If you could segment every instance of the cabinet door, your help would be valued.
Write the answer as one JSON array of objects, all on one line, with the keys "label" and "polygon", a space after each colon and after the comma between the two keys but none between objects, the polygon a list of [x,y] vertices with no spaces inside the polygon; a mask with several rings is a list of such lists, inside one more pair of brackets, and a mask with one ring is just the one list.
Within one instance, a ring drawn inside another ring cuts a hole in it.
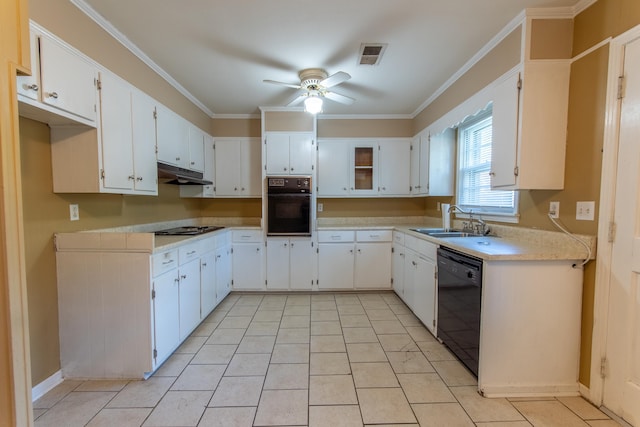
[{"label": "cabinet door", "polygon": [[261,144],[259,138],[250,138],[242,142],[241,147],[241,195],[245,197],[262,197],[262,175]]},{"label": "cabinet door", "polygon": [[189,127],[189,169],[203,172],[204,170],[205,155],[204,154],[204,132],[191,124]]},{"label": "cabinet door", "polygon": [[92,121],[96,121],[96,92],[97,70],[91,64],[48,37],[42,36],[40,40],[40,47],[42,94],[42,102]]},{"label": "cabinet door", "polygon": [[431,332],[435,334],[435,309],[436,281],[435,276],[436,266],[434,262],[429,260],[424,259],[418,256],[412,258],[416,263],[414,270],[413,268],[414,276],[413,280],[414,284],[414,292],[413,296],[414,302],[413,309],[414,313]]},{"label": "cabinet door", "polygon": [[309,239],[291,239],[290,248],[290,288],[298,290],[311,290],[314,281],[316,277],[317,265],[317,254],[313,242]]},{"label": "cabinet door", "polygon": [[262,277],[262,243],[241,243],[233,245],[232,260],[232,272],[233,276],[232,285],[233,289],[238,290],[248,289],[259,290],[264,289],[264,283]]},{"label": "cabinet door", "polygon": [[177,346],[180,340],[180,335],[179,322],[180,318],[179,307],[179,278],[177,269],[174,269],[154,279],[154,287],[155,296],[153,300],[154,317],[155,359],[155,365],[156,367],[164,361]]},{"label": "cabinet door", "polygon": [[404,300],[404,280],[405,258],[405,247],[398,245],[394,247],[392,255],[392,273],[393,289],[400,298]]},{"label": "cabinet door", "polygon": [[410,166],[410,175],[411,195],[420,195],[421,184],[420,179],[420,173],[421,171],[420,166],[421,154],[422,156],[420,142],[421,138],[422,137],[418,136],[413,139],[411,143]]},{"label": "cabinet door", "polygon": [[379,288],[388,289],[391,285],[391,243],[356,243],[355,271],[355,288]]},{"label": "cabinet door", "polygon": [[134,187],[136,192],[145,193],[156,196],[158,192],[157,175],[156,140],[156,122],[155,115],[156,103],[152,98],[141,92],[134,89],[132,93],[132,121],[133,143],[133,155],[135,180]]},{"label": "cabinet door", "polygon": [[188,125],[186,121],[172,111],[158,103],[157,110],[157,157],[158,161],[185,168],[189,167],[188,142],[189,136]]},{"label": "cabinet door", "polygon": [[267,240],[266,267],[267,282],[266,283],[267,289],[288,290],[290,277],[290,263],[289,259],[290,247],[289,239],[285,238],[270,238]]},{"label": "cabinet door", "polygon": [[216,290],[216,255],[215,251],[210,251],[202,256],[200,260],[200,320],[201,320],[208,316],[215,307],[217,303]]},{"label": "cabinet door", "polygon": [[318,191],[318,197],[349,196],[350,146],[348,141],[340,140],[333,140],[331,141],[321,141],[318,145],[318,181],[317,185]]},{"label": "cabinet door", "polygon": [[411,141],[407,140],[390,140],[388,141],[381,141],[379,145],[378,168],[378,186],[380,195],[387,195],[402,196],[410,194]]},{"label": "cabinet door", "polygon": [[319,243],[318,262],[318,287],[321,289],[353,289],[354,285],[354,245],[351,243]]},{"label": "cabinet door", "polygon": [[314,168],[314,159],[316,155],[314,139],[312,134],[306,133],[301,134],[292,134],[289,138],[289,151],[290,173],[293,175],[312,175]]},{"label": "cabinet door", "polygon": [[228,139],[217,139],[215,143],[215,192],[216,196],[226,197],[231,196],[240,196],[240,185],[241,173],[240,169],[241,161],[241,141]]},{"label": "cabinet door", "polygon": [[179,267],[180,281],[179,287],[180,325],[180,340],[185,339],[198,324],[200,321],[200,297],[201,293],[200,286],[200,259],[195,259]]},{"label": "cabinet door", "polygon": [[518,84],[521,74],[517,72],[508,76],[494,88],[494,94],[492,127],[491,170],[490,175],[492,188],[516,185],[516,178],[515,169],[517,161],[519,106],[519,93]]},{"label": "cabinet door", "polygon": [[133,190],[135,179],[133,160],[133,143],[131,89],[128,84],[110,73],[102,73],[100,77],[101,81],[100,99],[101,105],[101,131],[102,159],[104,174],[103,184],[106,189]]},{"label": "cabinet door", "polygon": [[425,189],[424,193],[433,196],[454,196],[455,153],[456,141],[456,131],[450,128],[440,133],[427,137],[423,137],[423,149],[429,153],[426,156],[426,165],[422,167]]},{"label": "cabinet door", "polygon": [[352,144],[350,159],[350,196],[372,196],[378,194],[378,143],[358,143]]},{"label": "cabinet door", "polygon": [[216,250],[216,265],[215,269],[216,277],[216,291],[217,303],[220,303],[229,293],[231,289],[231,256],[230,249],[227,245]]},{"label": "cabinet door", "polygon": [[215,157],[214,140],[212,136],[205,134],[204,137],[204,170],[203,175],[204,179],[213,182],[213,184],[203,186],[202,193],[203,197],[214,197],[215,177]]},{"label": "cabinet door", "polygon": [[266,170],[267,174],[282,175],[287,175],[290,173],[289,168],[289,159],[290,155],[289,148],[289,134],[273,134],[271,133],[266,135]]},{"label": "cabinet door", "polygon": [[30,35],[31,76],[26,75],[17,77],[17,93],[24,96],[37,101],[39,100],[41,92],[39,50],[39,36],[31,29]]},{"label": "cabinet door", "polygon": [[404,284],[403,294],[404,296],[404,301],[411,310],[415,312],[415,281],[417,265],[417,255],[414,253],[409,251],[405,251]]}]

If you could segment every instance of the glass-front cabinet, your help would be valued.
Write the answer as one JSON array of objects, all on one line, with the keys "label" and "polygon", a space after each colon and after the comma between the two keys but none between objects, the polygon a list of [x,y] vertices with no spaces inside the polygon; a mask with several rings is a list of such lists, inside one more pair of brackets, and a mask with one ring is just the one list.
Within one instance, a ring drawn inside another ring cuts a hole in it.
[{"label": "glass-front cabinet", "polygon": [[378,193],[377,182],[377,165],[378,143],[355,143],[352,147],[351,160],[352,158],[351,193],[363,195],[369,194],[373,195]]}]

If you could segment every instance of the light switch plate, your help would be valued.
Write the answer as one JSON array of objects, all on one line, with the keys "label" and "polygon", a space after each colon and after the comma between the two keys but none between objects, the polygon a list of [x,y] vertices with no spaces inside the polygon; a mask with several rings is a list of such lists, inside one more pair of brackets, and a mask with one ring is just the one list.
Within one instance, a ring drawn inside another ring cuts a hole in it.
[{"label": "light switch plate", "polygon": [[69,205],[70,215],[70,220],[73,221],[78,221],[79,219],[79,208],[78,204],[71,204]]},{"label": "light switch plate", "polygon": [[319,212],[323,212],[323,203],[318,203],[317,206],[317,211]]},{"label": "light switch plate", "polygon": [[595,216],[594,217],[595,209],[595,201],[578,201],[576,207],[576,220],[589,220],[593,221]]}]

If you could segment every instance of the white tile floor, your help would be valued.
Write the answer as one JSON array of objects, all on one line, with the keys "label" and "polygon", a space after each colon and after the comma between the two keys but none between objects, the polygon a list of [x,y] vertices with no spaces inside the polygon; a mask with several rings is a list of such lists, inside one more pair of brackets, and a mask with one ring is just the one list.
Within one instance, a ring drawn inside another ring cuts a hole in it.
[{"label": "white tile floor", "polygon": [[393,293],[256,295],[234,294],[229,295],[151,378],[145,381],[66,381],[34,403],[36,426],[291,426],[361,426],[366,425],[519,427],[524,426],[574,426],[611,427],[619,424],[581,398],[484,399],[477,393],[475,379],[419,322]]}]

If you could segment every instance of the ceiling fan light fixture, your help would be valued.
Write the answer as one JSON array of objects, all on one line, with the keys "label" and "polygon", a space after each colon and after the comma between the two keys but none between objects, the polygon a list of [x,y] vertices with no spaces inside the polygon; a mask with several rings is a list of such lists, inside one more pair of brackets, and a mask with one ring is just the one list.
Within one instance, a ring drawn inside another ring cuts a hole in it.
[{"label": "ceiling fan light fixture", "polygon": [[317,114],[322,112],[323,101],[322,98],[315,94],[310,94],[304,101],[305,111],[311,114]]}]

